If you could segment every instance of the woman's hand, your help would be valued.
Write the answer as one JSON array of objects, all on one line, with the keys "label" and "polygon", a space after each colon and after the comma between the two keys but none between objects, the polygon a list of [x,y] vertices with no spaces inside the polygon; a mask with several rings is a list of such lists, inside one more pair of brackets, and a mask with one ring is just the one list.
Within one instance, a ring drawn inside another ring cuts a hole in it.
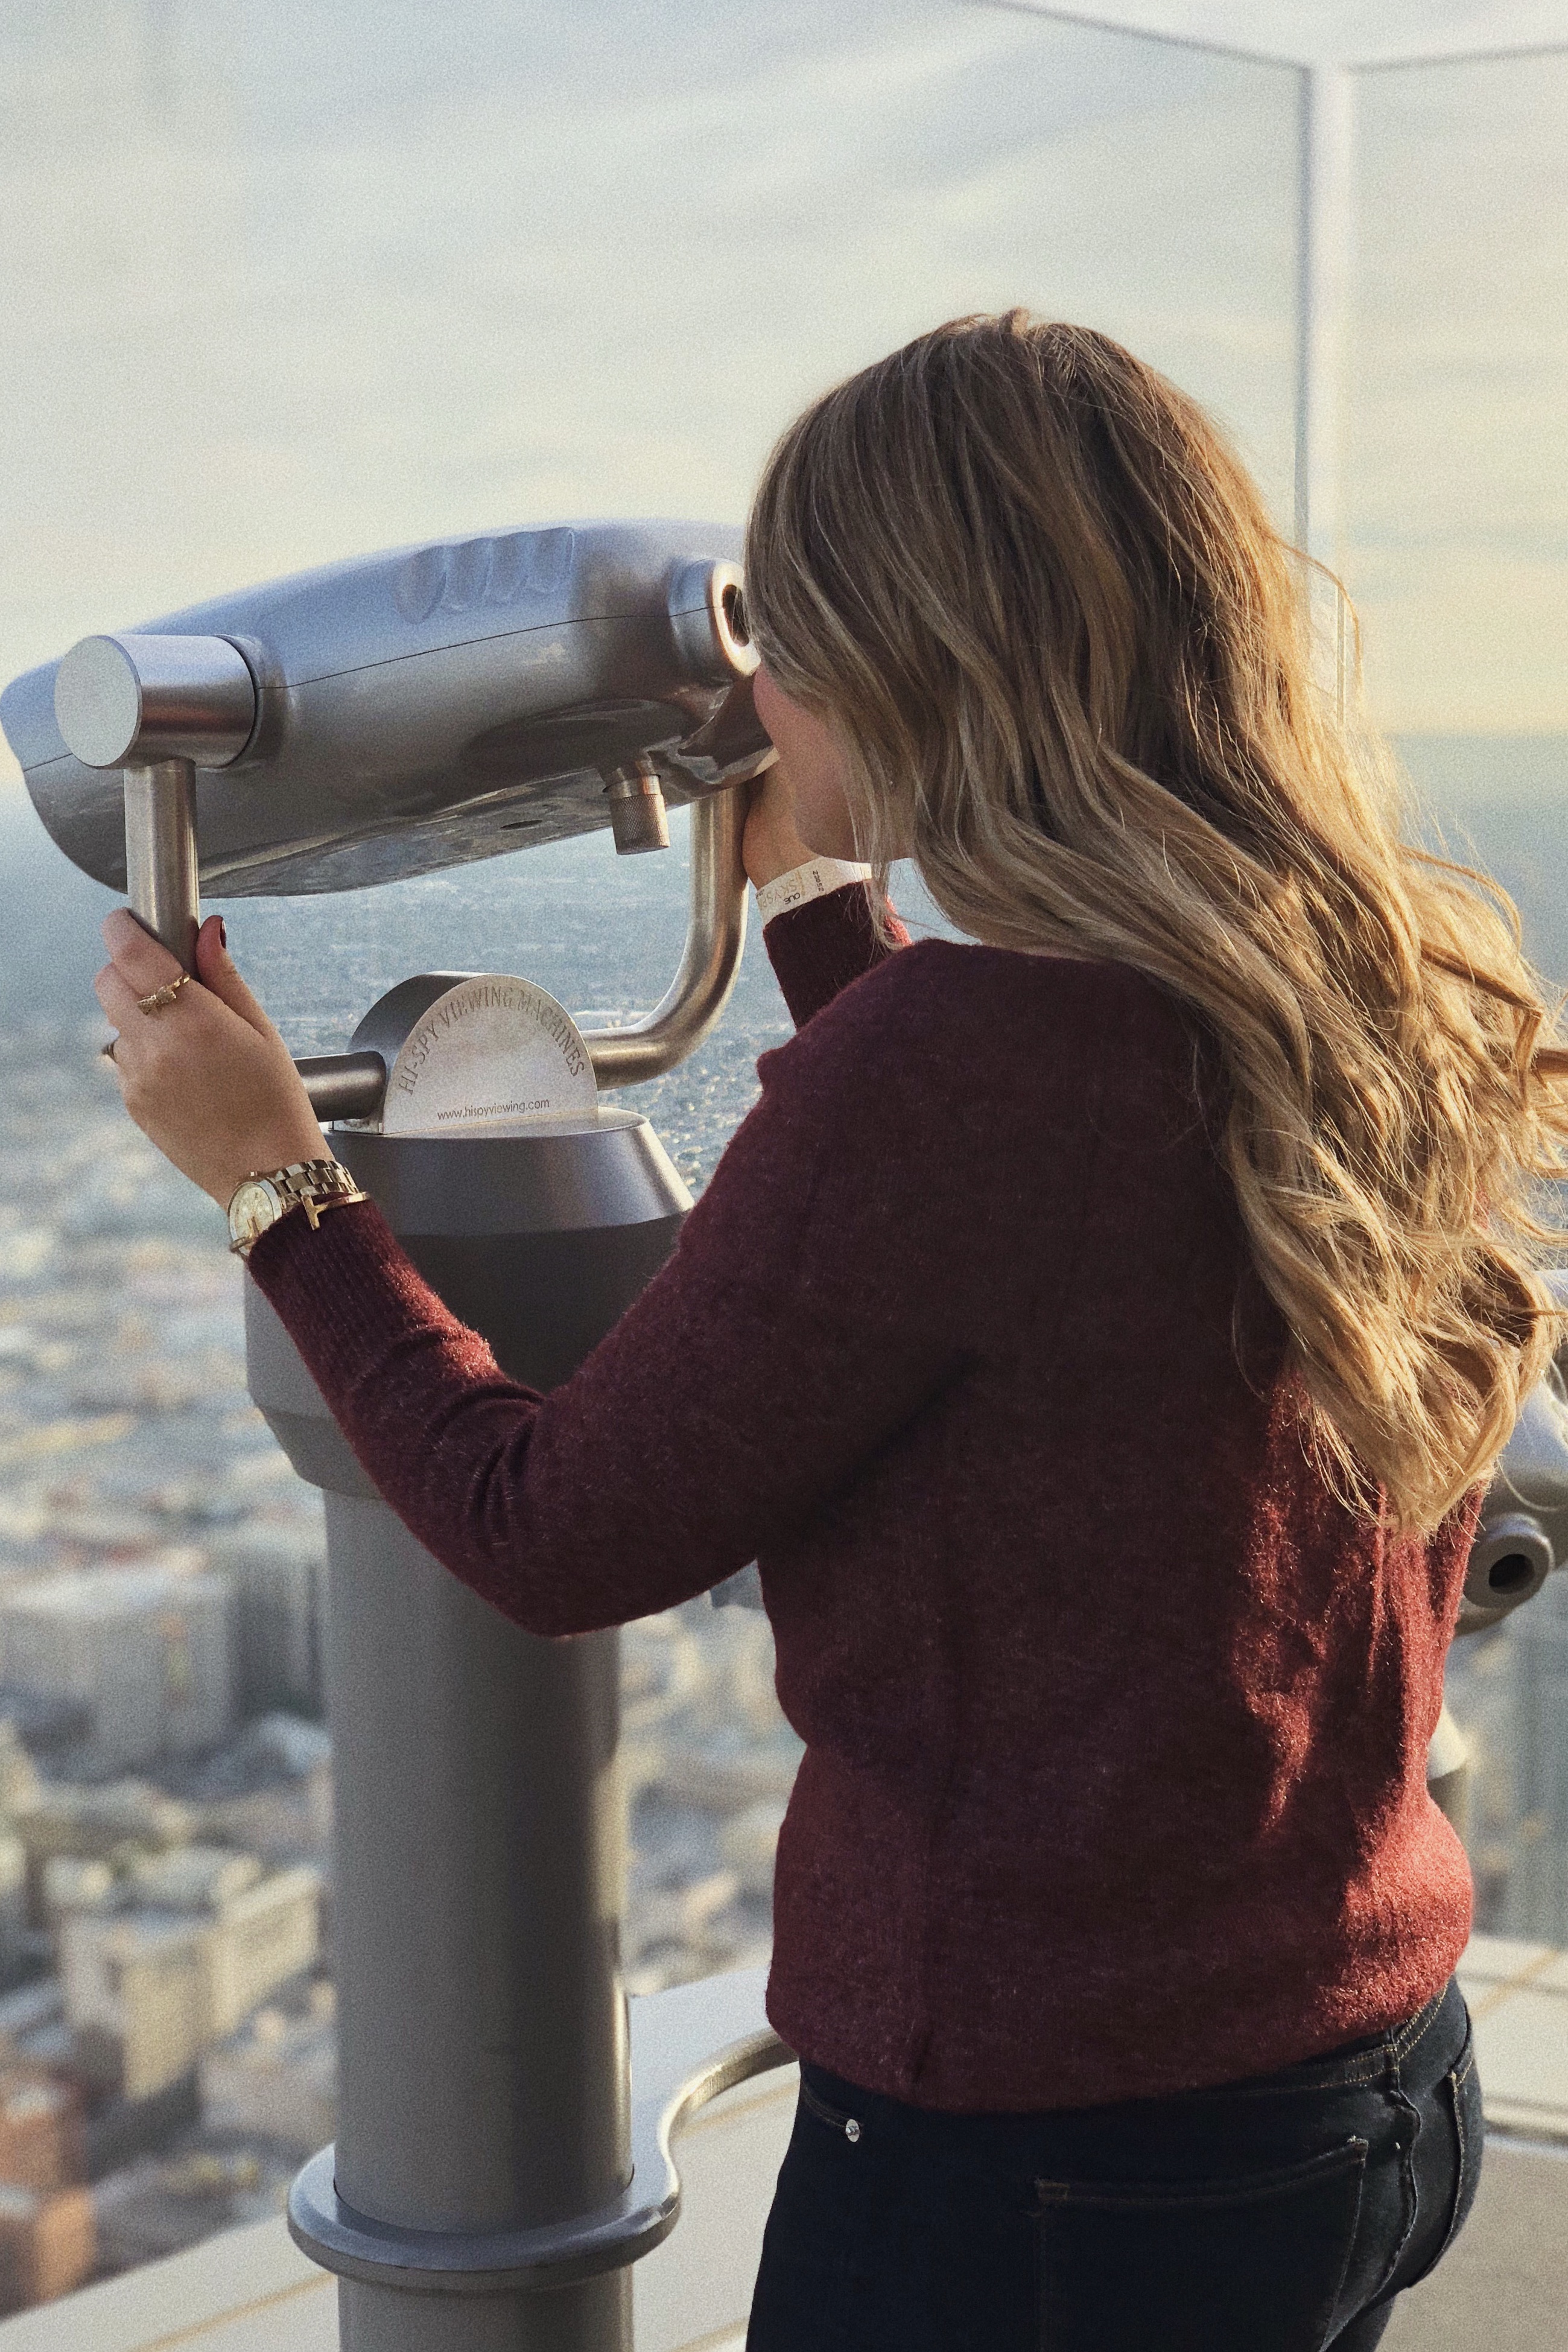
[{"label": "woman's hand", "polygon": [[857,860],[854,828],[845,792],[848,772],[847,751],[831,722],[785,696],[763,664],[754,676],[753,695],[758,717],[777,748],[779,759],[761,777],[747,816],[742,853],[748,877],[757,888],[817,856]]},{"label": "woman's hand", "polygon": [[137,1001],[178,979],[181,968],[171,952],[147,932],[128,910],[117,909],[104,921],[103,936],[112,960],[93,983],[99,1003],[118,1034],[111,1060],[131,1118],[171,1161],[225,1209],[246,1176],[331,1154],[286,1046],[228,955],[219,918],[209,917],[197,935],[196,974],[164,1009],[144,1013]]}]

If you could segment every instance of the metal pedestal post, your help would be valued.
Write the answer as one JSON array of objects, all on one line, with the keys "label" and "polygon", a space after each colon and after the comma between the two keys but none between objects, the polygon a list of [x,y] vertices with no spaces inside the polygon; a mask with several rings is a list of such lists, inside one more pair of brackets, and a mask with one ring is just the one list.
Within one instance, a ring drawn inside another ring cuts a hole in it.
[{"label": "metal pedestal post", "polygon": [[[629,2352],[630,2263],[670,2225],[633,2211],[628,2057],[618,1949],[624,1809],[617,1771],[618,1634],[550,1643],[520,1632],[440,1568],[374,1495],[272,1310],[247,1284],[250,1389],[298,1470],[328,1492],[330,1705],[336,1766],[335,1934],[340,2005],[340,2138],[297,2181],[289,2218],[299,2243],[340,2275],[341,2343],[356,2352]],[[393,1138],[340,1129],[334,1144],[455,1312],[486,1333],[508,1372],[543,1387],[567,1375],[667,1255],[689,1200],[645,1120],[604,1110],[575,1126],[507,1137]]]},{"label": "metal pedestal post", "polygon": [[632,2345],[631,2273],[622,2268],[569,2288],[524,2295],[468,2295],[457,2301],[346,2281],[340,2284],[340,2342],[342,2352],[605,2352]]}]

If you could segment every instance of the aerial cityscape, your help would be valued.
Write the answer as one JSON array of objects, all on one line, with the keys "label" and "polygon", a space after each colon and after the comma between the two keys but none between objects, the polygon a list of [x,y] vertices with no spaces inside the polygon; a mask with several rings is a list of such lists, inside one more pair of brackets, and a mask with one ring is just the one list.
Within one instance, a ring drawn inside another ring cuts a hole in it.
[{"label": "aerial cityscape", "polygon": [[[296,1479],[246,1392],[238,1270],[214,1208],[170,1171],[123,1116],[96,1051],[104,1032],[82,1005],[101,893],[63,866],[18,798],[5,812],[5,863],[28,913],[0,977],[12,1013],[0,1040],[0,2305],[14,2310],[279,2209],[294,2170],[332,2135],[331,1749],[322,1665],[327,1584],[319,1497]],[[777,1709],[766,1619],[704,1598],[626,1630],[622,1735],[632,1825],[622,1960],[633,1993],[767,1958],[773,1848],[800,1747]],[[338,1045],[378,986],[421,963],[523,969],[596,1016],[656,994],[685,916],[681,851],[621,871],[594,839],[389,892],[229,908],[236,940],[298,1051]],[[1449,1689],[1474,1755],[1469,1834],[1482,1928],[1568,1944],[1568,1591],[1556,1583],[1517,1621],[1456,1651]],[[754,1092],[756,1055],[789,1034],[788,1020],[755,937],[728,1016],[706,1048],[641,1096],[688,1183],[699,1189]],[[1504,872],[1519,852],[1503,824],[1493,852]]]},{"label": "aerial cityscape", "polygon": [[[1568,989],[1568,16],[1563,1],[1138,0],[1106,9],[1038,0],[614,0],[578,12],[531,0],[285,0],[207,11],[173,0],[47,0],[0,16],[6,465],[0,489],[0,687],[91,635],[377,551],[403,550],[441,611],[499,610],[505,577],[472,549],[597,519],[744,518],[768,451],[807,399],[938,320],[1013,306],[1106,332],[1195,397],[1236,448],[1310,574],[1328,687],[1392,735],[1412,787],[1406,837],[1498,877],[1538,972]],[[356,1937],[360,1735],[328,1661],[353,1658],[349,1571],[329,1567],[322,1494],[296,1475],[246,1389],[244,1276],[214,1205],[171,1171],[119,1104],[90,986],[113,904],[47,836],[0,737],[0,2320],[102,2286],[15,2325],[28,2347],[384,2345],[339,2298],[280,2221],[299,2168],[329,2140],[423,2153],[460,2112],[487,2151],[507,2144],[460,2068],[431,2061],[454,2018],[507,2053],[482,1995],[530,1988],[527,1968],[427,1967],[406,2032],[365,2035],[365,1990],[448,1924],[434,1885],[486,1887],[461,1837],[429,1837],[371,1969]],[[1437,2293],[1394,2319],[1388,2346],[1561,2352],[1568,2093],[1568,1562],[1517,1615],[1451,1649],[1445,1694],[1467,1758],[1443,1791],[1469,1850],[1478,1935],[1460,1968],[1486,2098],[1483,2200]],[[753,1988],[674,1989],[770,1958],[774,1850],[802,1751],[777,1701],[771,1630],[753,1571],[620,1634],[621,1967],[641,2042]],[[522,975],[595,1028],[651,1008],[675,971],[687,921],[687,821],[674,809],[664,855],[617,858],[607,833],[339,896],[207,900],[296,1055],[339,1053],[383,992],[415,973]],[[738,2352],[777,2154],[723,2102],[692,2133],[683,2229],[632,2276],[643,2352]],[[791,1034],[754,917],[727,1013],[690,1059],[618,1099],[647,1116],[695,1196],[758,1093],[757,1059]],[[434,2129],[363,2129],[367,2046],[398,2089],[425,2066]],[[386,1759],[445,1785],[447,1709],[419,1737],[392,1706]],[[553,2151],[577,2106],[528,2095],[519,2134]],[[946,928],[904,868],[894,896],[915,933]],[[719,2232],[737,2274],[730,2305],[702,2307]],[[1403,2260],[1418,2234],[1413,2142],[1404,2137]],[[1480,2159],[1448,2075],[1462,2184]],[[627,716],[618,697],[573,702],[571,723]],[[452,1689],[410,1640],[411,1686]],[[379,1826],[421,1818],[402,1781]],[[556,1908],[518,1905],[564,1949]],[[365,2196],[372,2231],[409,2214]],[[329,804],[355,765],[322,765]],[[223,2277],[198,2310],[182,2282]]]}]

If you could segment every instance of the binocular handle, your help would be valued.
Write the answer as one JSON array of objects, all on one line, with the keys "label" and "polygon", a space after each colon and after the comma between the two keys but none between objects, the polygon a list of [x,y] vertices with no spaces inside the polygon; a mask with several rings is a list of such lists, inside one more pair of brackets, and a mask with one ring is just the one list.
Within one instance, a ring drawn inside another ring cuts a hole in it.
[{"label": "binocular handle", "polygon": [[[717,791],[694,803],[691,808],[691,898],[686,939],[675,978],[653,1011],[622,1028],[581,1031],[599,1088],[638,1083],[664,1075],[690,1054],[718,1021],[734,986],[746,939],[747,905],[742,840],[750,792],[744,783]],[[381,1110],[389,1068],[380,1052],[361,1051],[299,1061],[298,1066],[319,1120],[373,1118]]]},{"label": "binocular handle", "polygon": [[186,971],[194,971],[196,936],[200,921],[199,882],[195,839],[194,767],[189,761],[176,759],[127,766],[123,772],[128,903],[139,920],[177,957]]},{"label": "binocular handle", "polygon": [[[200,915],[193,770],[226,767],[245,751],[256,728],[258,700],[251,671],[240,649],[225,637],[128,634],[82,639],[58,665],[55,687],[56,720],[68,750],[86,765],[123,772],[128,899],[137,919],[192,971]],[[733,988],[747,933],[747,884],[740,851],[747,793],[731,786],[693,803],[691,820],[691,914],[676,979],[651,1013],[622,1028],[584,1033],[600,1087],[635,1083],[663,1075],[686,1056],[716,1024]],[[363,1052],[307,1059],[298,1065],[319,1118],[372,1118],[380,1108],[388,1074],[380,1054]]]},{"label": "binocular handle", "polygon": [[200,917],[194,786],[194,769],[225,767],[243,752],[256,726],[258,697],[249,667],[238,648],[225,637],[130,635],[89,636],[70,650],[58,665],[55,685],[56,721],[68,749],[86,765],[123,771],[128,900],[133,914],[191,971]]},{"label": "binocular handle", "polygon": [[746,782],[722,789],[693,803],[690,816],[690,908],[686,937],[676,975],[658,1004],[639,1021],[620,1029],[582,1032],[600,1088],[635,1083],[664,1075],[689,1055],[717,1022],[733,989],[746,939],[747,904],[742,839],[751,793]]}]

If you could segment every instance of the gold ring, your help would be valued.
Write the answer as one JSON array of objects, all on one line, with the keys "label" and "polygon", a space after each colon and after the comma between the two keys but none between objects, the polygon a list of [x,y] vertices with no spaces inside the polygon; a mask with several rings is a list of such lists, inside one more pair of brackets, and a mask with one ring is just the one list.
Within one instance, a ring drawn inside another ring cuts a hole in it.
[{"label": "gold ring", "polygon": [[173,1004],[181,990],[188,982],[192,975],[183,971],[175,980],[138,999],[138,1008],[143,1014],[155,1014]]}]

